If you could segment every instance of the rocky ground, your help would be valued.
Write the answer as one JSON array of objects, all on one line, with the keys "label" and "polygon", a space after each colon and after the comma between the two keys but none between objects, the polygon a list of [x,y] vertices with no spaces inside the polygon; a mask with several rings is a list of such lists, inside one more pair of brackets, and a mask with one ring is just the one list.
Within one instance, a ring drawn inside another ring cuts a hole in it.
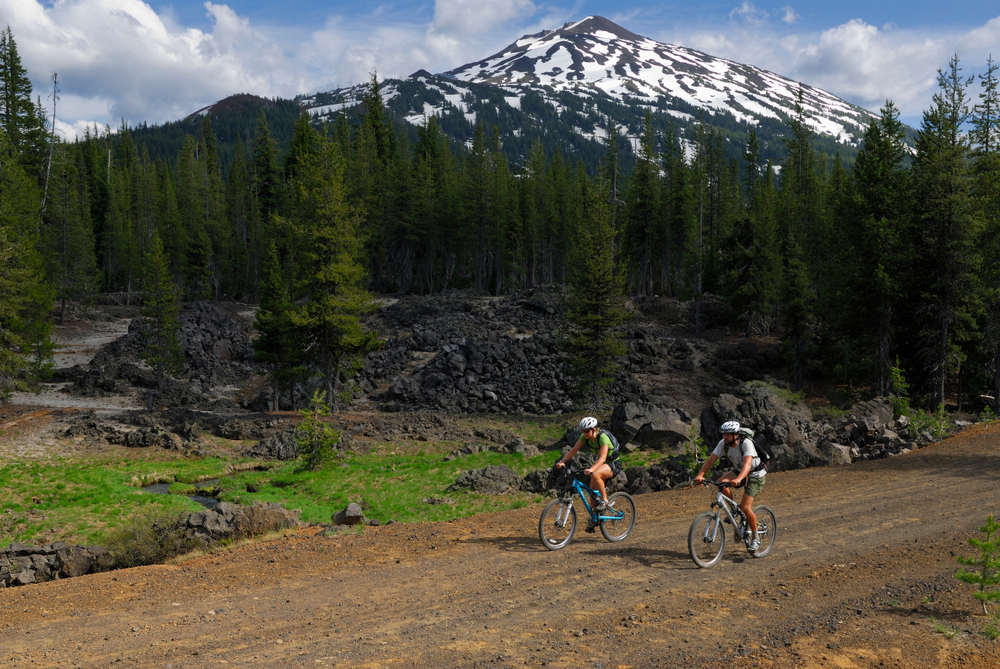
[{"label": "rocky ground", "polygon": [[537,539],[538,507],[435,524],[404,524],[325,536],[307,530],[170,565],[99,574],[0,591],[0,662],[12,667],[214,667],[218,666],[281,667],[805,667],[1000,667],[998,645],[983,636],[984,619],[970,587],[955,581],[955,555],[969,555],[966,539],[999,503],[997,429],[974,428],[956,437],[892,459],[771,474],[760,500],[775,510],[780,531],[772,554],[757,561],[732,545],[717,568],[701,571],[688,559],[686,541],[690,520],[709,503],[705,489],[676,490],[637,496],[638,520],[634,533],[619,545],[582,532],[561,552],[547,552]]},{"label": "rocky ground", "polygon": [[[0,658],[14,666],[346,666],[771,666],[775,667],[998,666],[996,646],[985,640],[969,590],[954,580],[954,555],[968,553],[964,541],[1000,500],[995,484],[997,434],[976,426],[947,441],[892,415],[884,401],[863,402],[836,419],[784,391],[779,352],[774,342],[744,340],[726,330],[709,301],[702,332],[693,330],[689,305],[659,298],[634,304],[625,369],[611,390],[616,409],[601,417],[629,449],[659,449],[671,455],[652,467],[629,467],[612,486],[636,494],[640,524],[622,545],[581,533],[562,553],[546,553],[536,538],[539,507],[439,524],[374,527],[329,536],[306,528],[281,540],[247,545],[171,566],[128,570],[0,590]],[[561,328],[557,295],[540,293],[488,299],[459,293],[431,298],[388,298],[372,323],[388,343],[365,362],[355,403],[336,418],[350,448],[362,451],[379,441],[450,442],[454,459],[483,448],[521,452],[567,448],[582,407],[556,342]],[[185,310],[181,324],[186,368],[150,411],[143,410],[153,378],[139,356],[142,344],[134,307],[80,309],[59,332],[58,376],[40,394],[18,395],[13,406],[0,407],[0,457],[34,458],[139,446],[169,449],[197,456],[211,447],[273,460],[294,457],[295,411],[310,395],[304,385],[278,399],[282,411],[267,412],[274,400],[251,359],[252,310],[242,305],[200,304]],[[732,417],[750,425],[778,459],[763,498],[778,514],[781,535],[773,555],[757,561],[732,548],[721,566],[707,572],[693,568],[685,543],[690,519],[708,503],[705,490],[689,490],[680,459],[693,434],[713,444],[721,422]],[[543,490],[548,483],[541,474],[511,478],[506,472],[478,471],[455,482],[499,495],[511,488]],[[566,440],[526,444],[495,424],[498,417],[549,422],[568,428]]]}]

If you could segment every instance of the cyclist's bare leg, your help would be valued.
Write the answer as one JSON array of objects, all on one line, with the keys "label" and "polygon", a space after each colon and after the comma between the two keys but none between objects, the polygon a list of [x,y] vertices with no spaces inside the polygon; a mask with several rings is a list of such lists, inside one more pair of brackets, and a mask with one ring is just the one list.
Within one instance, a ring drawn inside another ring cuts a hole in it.
[{"label": "cyclist's bare leg", "polygon": [[746,517],[749,526],[755,539],[757,534],[757,519],[752,509],[753,497],[744,493],[739,504],[740,508]]},{"label": "cyclist's bare leg", "polygon": [[[724,482],[734,480],[738,475],[734,472],[729,472],[719,477],[719,482]],[[731,500],[733,500],[733,496],[732,489],[728,487],[721,488],[722,493]]]},{"label": "cyclist's bare leg", "polygon": [[591,487],[597,490],[600,494],[603,501],[607,501],[607,495],[606,491],[605,480],[609,479],[613,477],[613,473],[609,465],[603,464],[591,472]]}]

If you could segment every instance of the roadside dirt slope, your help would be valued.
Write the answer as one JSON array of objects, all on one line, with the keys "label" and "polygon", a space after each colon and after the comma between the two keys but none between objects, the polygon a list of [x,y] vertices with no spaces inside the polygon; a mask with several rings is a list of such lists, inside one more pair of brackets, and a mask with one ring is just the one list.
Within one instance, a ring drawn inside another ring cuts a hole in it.
[{"label": "roadside dirt slope", "polygon": [[439,524],[392,525],[328,538],[307,532],[166,566],[135,569],[0,591],[0,666],[173,667],[714,667],[1000,667],[1000,644],[986,641],[970,588],[955,581],[955,554],[971,554],[965,542],[990,512],[1000,511],[1000,429],[978,427],[940,444],[896,458],[858,465],[771,474],[760,501],[775,510],[781,531],[771,556],[756,561],[731,543],[721,564],[712,570],[698,570],[687,556],[686,539],[690,521],[710,500],[705,488],[639,496],[636,532],[619,545],[582,532],[561,552],[544,551],[537,538],[539,507]]}]

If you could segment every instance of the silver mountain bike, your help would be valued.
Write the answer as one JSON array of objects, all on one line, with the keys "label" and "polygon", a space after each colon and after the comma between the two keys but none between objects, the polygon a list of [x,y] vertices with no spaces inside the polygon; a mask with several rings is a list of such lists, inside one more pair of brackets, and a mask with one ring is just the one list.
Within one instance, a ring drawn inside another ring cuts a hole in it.
[{"label": "silver mountain bike", "polygon": [[777,533],[777,523],[773,513],[767,506],[759,506],[754,509],[757,521],[760,546],[756,551],[750,551],[752,536],[747,520],[736,502],[722,493],[724,487],[736,487],[730,482],[722,482],[703,480],[702,485],[714,485],[717,489],[716,500],[712,503],[710,511],[699,514],[692,523],[688,538],[689,553],[693,561],[701,568],[710,568],[719,562],[725,550],[727,530],[722,526],[726,523],[733,525],[735,541],[743,541],[748,551],[755,558],[762,558],[767,556],[773,548]]}]

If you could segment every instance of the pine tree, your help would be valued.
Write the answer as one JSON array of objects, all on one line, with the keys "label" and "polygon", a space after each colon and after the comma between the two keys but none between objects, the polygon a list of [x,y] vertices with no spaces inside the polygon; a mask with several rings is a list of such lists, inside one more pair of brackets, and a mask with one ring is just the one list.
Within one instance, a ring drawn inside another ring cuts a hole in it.
[{"label": "pine tree", "polygon": [[141,310],[145,348],[142,357],[154,371],[158,391],[162,393],[166,376],[179,374],[183,368],[184,360],[177,337],[179,308],[179,302],[175,286],[170,276],[169,262],[164,252],[158,233],[154,232],[144,254],[142,283],[143,291],[143,302]]},{"label": "pine tree", "polygon": [[48,275],[56,290],[56,298],[61,302],[59,324],[63,324],[68,301],[79,301],[88,297],[96,289],[96,265],[95,250],[86,183],[78,168],[77,161],[83,157],[81,152],[72,150],[60,142],[55,148],[49,186],[49,202],[46,208],[43,230],[42,246],[48,265]]},{"label": "pine tree", "polygon": [[778,299],[781,272],[775,216],[775,196],[770,163],[765,170],[760,165],[759,145],[755,132],[751,130],[745,154],[745,189],[747,200],[746,206],[737,219],[734,233],[726,245],[723,255],[726,269],[723,279],[729,308],[744,325],[743,336],[763,336],[769,332]]},{"label": "pine tree", "polygon": [[50,365],[52,349],[51,328],[48,316],[52,303],[52,292],[44,282],[41,261],[36,251],[36,226],[40,195],[37,185],[18,164],[4,132],[0,128],[0,404],[6,403],[14,391],[27,389]]},{"label": "pine tree", "polygon": [[9,25],[0,32],[0,125],[8,139],[8,147],[16,153],[19,162],[30,176],[40,179],[46,148],[46,127],[45,114],[40,104],[32,100],[32,87],[26,71],[22,65],[15,41]]},{"label": "pine tree", "polygon": [[258,336],[253,343],[256,360],[269,366],[272,386],[272,410],[280,410],[280,397],[282,385],[288,387],[292,405],[294,409],[294,383],[303,373],[302,365],[304,344],[297,329],[292,322],[293,303],[281,267],[276,244],[271,242],[265,261],[259,290],[260,300],[254,323]]},{"label": "pine tree", "polygon": [[919,256],[913,266],[916,276],[914,281],[920,292],[918,313],[922,316],[918,332],[931,407],[941,406],[945,399],[945,388],[949,375],[959,371],[966,355],[963,344],[970,341],[976,326],[975,319],[980,309],[982,293],[977,277],[981,258],[976,244],[981,221],[977,218],[971,191],[969,147],[963,128],[969,115],[966,93],[967,81],[961,77],[958,59],[953,57],[946,71],[938,71],[939,92],[935,94],[932,108],[924,113],[915,159],[917,239],[920,243]]},{"label": "pine tree", "polygon": [[[997,77],[998,65],[990,58],[987,62],[986,72],[980,75],[981,92],[979,96],[980,102],[974,106],[971,120],[972,130],[971,137],[974,155],[973,175],[974,179],[973,192],[978,212],[983,222],[983,232],[979,246],[986,258],[1000,258],[1000,89]],[[980,356],[984,374],[984,386],[989,389],[988,395],[993,397],[992,406],[995,414],[1000,415],[1000,262],[985,263],[983,274],[985,316],[982,328],[983,344]]]},{"label": "pine tree", "polygon": [[[837,323],[836,328],[847,341],[849,355],[860,357],[873,376],[873,386],[880,396],[888,393],[893,363],[896,357],[896,329],[899,318],[896,308],[903,293],[902,278],[909,263],[908,223],[909,175],[904,163],[907,156],[903,130],[896,107],[889,100],[881,110],[880,119],[872,121],[864,135],[864,143],[855,162],[851,189],[837,222],[840,227],[838,263],[839,271],[828,312]],[[867,318],[857,319],[857,313],[868,313]]]},{"label": "pine tree", "polygon": [[619,367],[617,359],[625,353],[625,347],[617,328],[627,318],[624,303],[625,280],[617,265],[612,210],[608,184],[599,179],[596,186],[589,187],[584,195],[584,217],[578,230],[569,268],[569,293],[565,317],[569,325],[563,339],[563,346],[572,356],[570,364],[582,392],[596,408],[603,403],[606,390],[614,380]]},{"label": "pine tree", "polygon": [[306,302],[293,312],[292,321],[305,338],[307,353],[319,367],[324,388],[335,409],[344,398],[341,385],[359,368],[365,355],[381,345],[375,334],[364,329],[362,318],[376,309],[374,299],[363,287],[365,276],[363,260],[365,238],[361,231],[362,217],[357,209],[348,203],[343,181],[344,163],[335,143],[318,136],[315,140],[316,152],[299,163],[295,179],[290,183],[294,218],[290,223],[296,235],[297,247],[303,261],[302,290]]},{"label": "pine tree", "polygon": [[647,111],[643,134],[640,141],[638,158],[630,179],[625,200],[626,222],[625,244],[631,268],[634,293],[638,296],[649,296],[653,295],[654,261],[656,257],[657,235],[661,208],[659,200],[660,187],[659,178],[659,157],[656,150],[656,138],[653,128],[651,112]]},{"label": "pine tree", "polygon": [[785,339],[795,382],[795,390],[800,391],[803,385],[805,370],[811,348],[815,317],[814,311],[815,299],[806,265],[802,258],[802,252],[793,235],[789,232],[785,252],[785,270],[781,317]]}]

